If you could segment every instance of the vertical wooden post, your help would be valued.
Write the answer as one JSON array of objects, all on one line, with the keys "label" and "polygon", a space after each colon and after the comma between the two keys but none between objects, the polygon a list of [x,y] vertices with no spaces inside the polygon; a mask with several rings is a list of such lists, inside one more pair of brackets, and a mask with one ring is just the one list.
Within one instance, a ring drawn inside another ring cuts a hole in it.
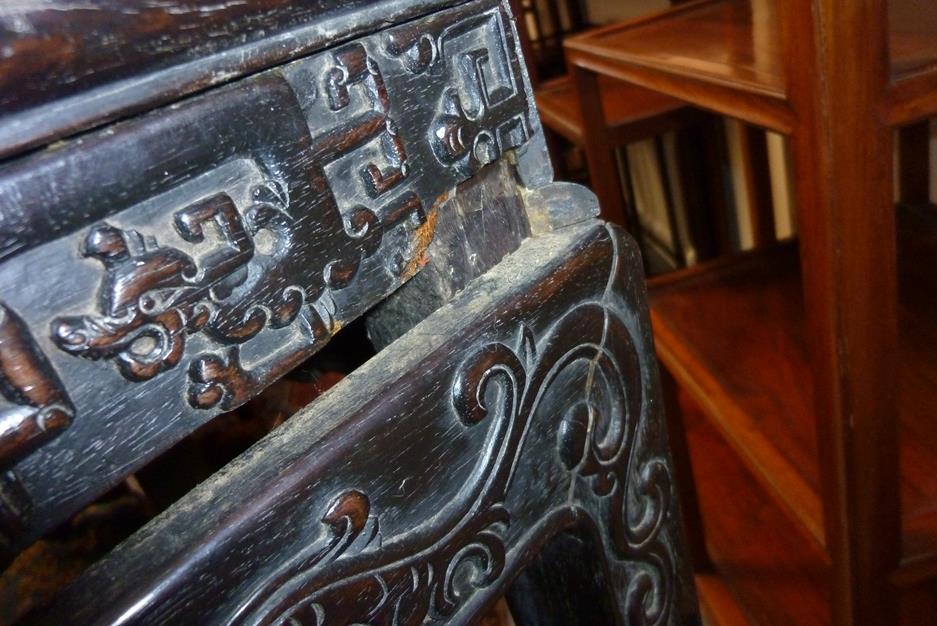
[{"label": "vertical wooden post", "polygon": [[771,192],[770,170],[769,170],[766,132],[762,129],[742,123],[742,149],[745,179],[753,229],[754,247],[763,247],[776,241],[773,200]]},{"label": "vertical wooden post", "polygon": [[584,130],[584,150],[588,162],[592,188],[598,198],[603,218],[611,222],[625,226],[632,234],[636,234],[635,226],[628,218],[617,165],[614,156],[613,147],[609,143],[597,74],[578,66],[572,66],[572,72],[575,86],[581,105]]},{"label": "vertical wooden post", "polygon": [[895,598],[888,585],[888,575],[896,568],[901,554],[896,403],[897,289],[892,157],[894,136],[880,116],[878,106],[889,79],[887,1],[793,0],[780,3],[789,95],[798,117],[791,139],[800,232],[808,342],[812,363],[827,547],[833,561],[833,615],[835,624],[882,624],[895,622]]}]

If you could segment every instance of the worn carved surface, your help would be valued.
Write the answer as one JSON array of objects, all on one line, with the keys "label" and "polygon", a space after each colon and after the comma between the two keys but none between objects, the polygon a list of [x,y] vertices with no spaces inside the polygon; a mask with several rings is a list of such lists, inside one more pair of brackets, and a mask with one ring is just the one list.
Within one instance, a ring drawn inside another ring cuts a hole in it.
[{"label": "worn carved surface", "polygon": [[692,582],[685,562],[638,251],[622,233],[598,221],[594,197],[575,185],[554,182],[506,0],[343,0],[79,3],[67,1],[0,7],[0,88],[0,121],[0,559],[8,558],[222,412],[237,408],[318,351],[346,324],[365,314],[379,354],[138,531],[26,620],[35,623],[361,625],[468,624],[506,594],[519,625],[682,624],[698,620]]},{"label": "worn carved surface", "polygon": [[98,0],[91,2],[61,0],[54,2],[5,2],[0,7],[0,156],[5,157],[85,129],[170,102],[188,94],[301,57],[343,40],[459,3],[460,0],[223,0],[208,2],[197,0]]},{"label": "worn carved surface", "polygon": [[692,584],[682,559],[678,515],[660,405],[640,261],[633,243],[598,221],[534,237],[327,394],[183,500],[80,579],[40,621],[56,623],[63,619],[109,623],[367,624],[469,623],[477,612],[501,596],[527,563],[561,534],[574,531],[592,540],[591,562],[607,579],[601,591],[614,616],[602,618],[598,607],[582,606],[581,623],[678,624],[695,619]]},{"label": "worn carved surface", "polygon": [[[52,526],[220,411],[237,407],[320,348],[332,334],[414,275],[424,263],[437,225],[439,207],[456,186],[515,148],[527,149],[540,127],[529,107],[529,90],[506,9],[494,0],[481,0],[388,28],[142,116],[0,165],[0,285],[4,289],[3,395],[11,404],[0,446],[0,463],[16,464],[14,482],[28,516],[9,506],[7,514],[23,527],[12,543],[21,544]],[[31,376],[32,397],[22,395],[23,376]],[[520,175],[538,169],[518,156]]]}]

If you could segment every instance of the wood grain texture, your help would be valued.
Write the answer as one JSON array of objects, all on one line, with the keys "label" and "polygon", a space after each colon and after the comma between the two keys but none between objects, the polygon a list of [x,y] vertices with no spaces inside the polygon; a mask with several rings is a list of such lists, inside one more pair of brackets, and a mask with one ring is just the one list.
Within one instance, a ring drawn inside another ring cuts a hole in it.
[{"label": "wood grain texture", "polygon": [[[16,479],[31,501],[31,511],[15,544],[21,545],[50,528],[216,414],[237,407],[326,344],[328,338],[418,272],[434,237],[440,205],[458,184],[515,149],[518,175],[536,180],[550,170],[538,148],[539,127],[506,9],[496,1],[482,0],[381,31],[0,166],[0,278],[5,304],[35,341],[35,353],[55,372],[74,409],[69,429],[27,458],[17,458]],[[50,418],[47,436],[62,429]]]},{"label": "wood grain texture", "polygon": [[569,63],[667,94],[689,103],[781,132],[790,131],[794,116],[788,103],[777,18],[777,6],[775,0],[698,0],[654,14],[601,28],[567,39],[565,46]]},{"label": "wood grain texture", "polygon": [[[672,300],[667,322],[678,320],[680,339],[661,323],[662,357],[768,489],[827,550],[832,560],[831,620],[838,624],[890,624],[899,612],[897,586],[916,583],[922,599],[925,580],[937,572],[929,541],[934,515],[914,512],[931,454],[910,454],[912,469],[899,471],[899,459],[925,439],[921,424],[908,414],[924,414],[928,401],[907,389],[925,389],[933,351],[919,348],[929,334],[916,314],[901,320],[895,229],[893,154],[895,126],[919,121],[935,111],[935,11],[904,0],[841,3],[830,0],[700,0],[655,15],[588,33],[567,42],[570,61],[578,72],[591,72],[629,81],[725,114],[790,135],[800,240],[801,281],[768,250],[752,263],[762,268],[743,277],[718,264],[685,284],[697,302]],[[920,172],[909,171],[905,187],[912,199],[927,191]],[[803,291],[803,312],[791,308],[792,287]],[[769,220],[762,221],[762,240],[770,240]],[[896,408],[908,433],[899,438]],[[914,601],[927,619],[927,601]],[[928,254],[919,255],[916,263],[927,265]],[[902,472],[912,477],[898,488]],[[908,564],[908,551],[921,554]]]},{"label": "wood grain texture", "polygon": [[0,156],[6,157],[83,130],[158,106],[191,94],[302,57],[393,23],[402,22],[453,4],[439,0],[386,0],[376,3],[363,0],[280,0],[199,2],[191,0],[170,3],[141,0],[107,0],[92,3],[64,0],[55,2],[6,4],[0,10]]},{"label": "wood grain texture", "polygon": [[[577,553],[589,558],[604,578],[601,597],[616,623],[692,623],[697,619],[692,587],[681,546],[678,508],[672,481],[639,257],[633,243],[599,222],[589,222],[532,238],[433,314],[213,478],[203,484],[84,575],[39,622],[156,623],[470,623],[475,614],[495,601],[536,553],[559,562]],[[533,584],[549,589],[550,582],[533,572]],[[566,530],[575,533],[548,547],[546,543]],[[582,604],[582,612],[598,615],[599,606]]]}]

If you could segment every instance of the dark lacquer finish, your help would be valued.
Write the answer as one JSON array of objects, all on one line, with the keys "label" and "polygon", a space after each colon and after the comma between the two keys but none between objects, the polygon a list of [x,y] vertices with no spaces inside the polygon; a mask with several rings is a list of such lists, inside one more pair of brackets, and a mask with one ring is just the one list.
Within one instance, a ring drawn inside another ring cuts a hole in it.
[{"label": "dark lacquer finish", "polygon": [[[201,486],[89,572],[41,620],[113,623],[376,624],[468,623],[477,611],[494,601],[535,554],[557,565],[577,553],[581,572],[605,583],[569,585],[568,596],[601,600],[577,606],[578,623],[685,623],[695,615],[692,586],[680,553],[680,532],[639,258],[633,242],[593,220],[532,238],[455,298],[225,470]],[[526,575],[523,586],[549,594],[564,593],[556,568],[541,565]]]},{"label": "dark lacquer finish", "polygon": [[[21,366],[5,369],[4,395],[19,407],[8,419],[0,462],[18,461],[15,480],[29,496],[29,512],[13,513],[6,540],[18,546],[49,528],[220,411],[234,409],[324,345],[333,332],[368,309],[420,269],[437,225],[439,203],[450,189],[511,148],[525,146],[537,130],[508,15],[496,2],[472,3],[376,33],[0,167],[0,281],[4,294],[3,350],[24,354]],[[44,375],[26,397],[17,378],[25,368]],[[36,442],[63,434],[25,459]]]},{"label": "dark lacquer finish", "polygon": [[[695,593],[685,560],[639,257],[633,242],[598,220],[596,198],[579,186],[555,183],[506,0],[476,0],[441,9],[428,0],[374,2],[364,21],[357,2],[260,3],[60,5],[63,28],[47,10],[0,9],[1,24],[19,29],[10,40],[14,56],[59,38],[66,44],[2,75],[8,85],[29,77],[22,93],[2,101],[9,114],[0,134],[6,154],[90,122],[82,105],[102,101],[93,123],[221,81],[227,84],[0,163],[0,419],[0,531],[7,559],[223,411],[238,408],[325,345],[342,326],[366,314],[379,355],[155,519],[26,620],[51,623],[470,624],[507,592],[522,624],[696,623]],[[109,38],[95,39],[116,15],[135,10],[166,21],[132,23]],[[35,67],[58,64],[64,85],[56,97]],[[59,112],[79,102],[73,112],[47,118],[46,97]],[[25,136],[15,120],[43,121]],[[239,58],[227,76],[214,63]]]},{"label": "dark lacquer finish", "polygon": [[77,132],[288,61],[394,23],[398,23],[453,4],[452,0],[385,0],[376,4],[373,0],[238,0],[153,2],[149,0],[105,0],[93,2],[7,3],[0,9],[0,156],[6,156]]}]

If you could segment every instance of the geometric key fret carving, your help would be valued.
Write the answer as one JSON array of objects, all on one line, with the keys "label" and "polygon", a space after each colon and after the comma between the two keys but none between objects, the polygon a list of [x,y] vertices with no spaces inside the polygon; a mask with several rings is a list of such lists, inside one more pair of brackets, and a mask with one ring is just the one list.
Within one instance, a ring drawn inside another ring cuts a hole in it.
[{"label": "geometric key fret carving", "polygon": [[[243,403],[284,370],[285,363],[254,368],[245,362],[242,346],[269,330],[293,328],[310,348],[326,341],[342,313],[335,306],[337,293],[353,284],[363,262],[374,257],[398,282],[431,237],[412,231],[426,225],[428,210],[449,188],[529,138],[528,106],[516,60],[506,51],[513,46],[499,6],[483,11],[459,9],[352,43],[300,63],[303,78],[320,76],[302,103],[274,72],[267,80],[290,92],[257,115],[272,114],[270,130],[259,140],[288,146],[286,158],[270,160],[264,149],[251,148],[237,156],[255,164],[263,179],[252,187],[249,201],[224,186],[149,219],[151,226],[137,229],[119,227],[120,218],[103,218],[84,230],[78,249],[82,257],[99,262],[102,272],[94,311],[62,314],[53,319],[50,337],[61,350],[83,359],[112,361],[125,380],[147,382],[189,360],[187,398],[192,407],[231,409]],[[278,119],[302,120],[299,134],[278,135]],[[403,227],[416,236],[393,244],[385,242],[387,232]],[[352,166],[352,178],[335,178],[334,162]],[[435,50],[424,60],[419,54],[428,36]],[[186,351],[196,334],[210,347]],[[260,89],[246,84],[244,100],[247,105]],[[414,153],[423,168],[413,169]]]},{"label": "geometric key fret carving", "polygon": [[[28,494],[30,521],[21,533],[8,532],[0,518],[0,541],[22,547],[221,411],[235,409],[315,353],[340,329],[398,288],[425,265],[444,201],[482,167],[527,142],[535,128],[522,65],[504,5],[496,0],[475,0],[356,38],[354,28],[333,40],[343,43],[148,112],[5,163],[0,168],[0,281],[4,294],[0,310],[0,472],[14,471],[23,489],[0,483],[0,500],[14,502],[13,492]],[[6,446],[14,422],[36,432],[27,445]],[[527,173],[538,167],[539,152],[520,150],[517,156]],[[29,368],[7,359],[10,353],[32,355]],[[20,279],[31,272],[35,283],[62,287],[45,291]],[[19,350],[13,337],[25,337]]]}]

